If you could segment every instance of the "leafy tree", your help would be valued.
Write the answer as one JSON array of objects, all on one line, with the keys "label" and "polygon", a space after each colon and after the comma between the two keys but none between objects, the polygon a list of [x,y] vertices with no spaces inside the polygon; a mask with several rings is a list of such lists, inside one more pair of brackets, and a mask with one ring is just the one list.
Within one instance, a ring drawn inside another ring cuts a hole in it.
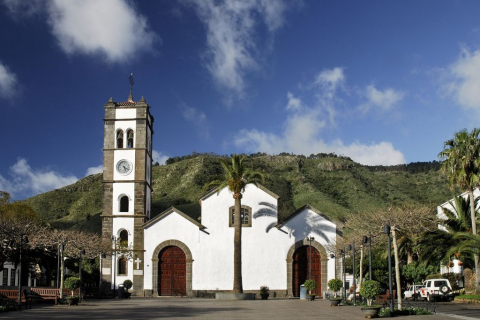
[{"label": "leafy tree", "polygon": [[422,263],[412,263],[407,265],[402,268],[402,275],[408,283],[415,284],[420,284],[425,280],[428,275],[438,272],[438,267],[431,265],[426,266]]},{"label": "leafy tree", "polygon": [[242,263],[241,248],[242,220],[240,215],[242,194],[245,190],[246,184],[253,184],[257,185],[258,182],[264,182],[265,177],[261,172],[255,171],[245,166],[246,155],[242,156],[236,154],[231,156],[230,160],[222,158],[220,160],[224,173],[223,179],[211,181],[203,188],[206,190],[216,186],[218,189],[217,195],[223,188],[228,187],[233,194],[235,206],[234,233],[234,277],[233,292],[239,293],[243,292],[242,274],[241,267]]},{"label": "leafy tree", "polygon": [[[474,202],[473,191],[480,181],[480,168],[479,164],[480,154],[480,142],[479,137],[480,133],[480,129],[474,128],[470,133],[465,129],[455,133],[453,139],[447,140],[444,144],[444,150],[439,153],[439,157],[443,160],[442,171],[446,174],[449,183],[451,187],[458,187],[468,192],[470,200],[470,208],[472,228],[472,233],[477,235],[476,216]],[[480,267],[478,254],[475,254],[475,260],[476,278],[480,280]],[[480,295],[480,282],[476,281],[476,293]]]},{"label": "leafy tree", "polygon": [[[400,207],[393,207],[386,210],[382,210],[363,212],[353,215],[346,221],[345,226],[349,233],[346,237],[360,238],[362,236],[368,234],[372,234],[372,240],[376,240],[383,236],[383,228],[386,222],[390,222],[393,247],[393,251],[395,256],[395,266],[396,284],[398,292],[401,292],[400,269],[402,258],[399,254],[397,235],[408,237],[414,239],[420,235],[424,230],[431,230],[436,227],[433,222],[433,216],[430,208],[419,206],[402,206]],[[402,310],[402,302],[400,294],[398,300],[398,308]],[[386,241],[383,237],[382,241]]]}]

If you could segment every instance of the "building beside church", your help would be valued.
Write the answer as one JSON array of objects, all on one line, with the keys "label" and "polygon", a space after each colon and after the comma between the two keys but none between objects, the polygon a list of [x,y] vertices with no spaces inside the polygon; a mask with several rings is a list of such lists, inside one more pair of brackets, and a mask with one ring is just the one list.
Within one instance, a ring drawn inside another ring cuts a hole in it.
[{"label": "building beside church", "polygon": [[[228,189],[211,191],[200,198],[201,210],[201,219],[197,221],[173,207],[151,219],[151,196],[153,119],[149,106],[143,97],[138,102],[134,101],[131,92],[127,102],[117,103],[111,99],[105,104],[104,133],[104,169],[103,173],[104,199],[102,218],[102,232],[104,237],[110,238],[118,245],[129,248],[132,257],[124,256],[120,253],[102,259],[102,280],[105,286],[116,287],[127,279],[132,280],[134,294],[144,296],[169,296],[174,295],[203,296],[214,292],[231,290],[233,286],[233,238],[234,200]],[[310,277],[317,282],[317,296],[328,290],[327,283],[329,279],[341,276],[341,266],[332,254],[337,234],[337,225],[325,215],[313,207],[306,205],[294,212],[285,221],[278,221],[278,196],[262,186],[248,185],[242,199],[242,265],[243,287],[245,292],[258,292],[260,286],[267,286],[278,296],[299,296],[300,285]]]}]

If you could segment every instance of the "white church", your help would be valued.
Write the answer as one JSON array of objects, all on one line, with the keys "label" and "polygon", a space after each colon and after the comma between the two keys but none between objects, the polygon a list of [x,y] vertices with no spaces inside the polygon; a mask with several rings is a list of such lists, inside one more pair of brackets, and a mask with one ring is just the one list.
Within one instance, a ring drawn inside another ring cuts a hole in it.
[{"label": "white church", "polygon": [[[127,279],[132,280],[134,296],[205,296],[233,289],[233,246],[234,230],[232,220],[234,212],[232,195],[228,189],[214,190],[200,197],[201,219],[195,220],[173,207],[151,219],[151,196],[153,119],[148,105],[143,97],[136,103],[131,94],[126,102],[116,103],[111,99],[105,104],[104,133],[104,169],[103,173],[104,199],[102,218],[102,235],[116,242],[126,244],[133,253],[131,257],[123,256],[121,252],[102,259],[102,279],[104,286],[117,287]],[[327,290],[327,280],[341,277],[341,265],[332,252],[337,235],[337,225],[325,215],[308,204],[294,212],[285,221],[278,221],[278,195],[262,186],[248,185],[242,197],[242,272],[244,292],[258,292],[261,286],[268,286],[271,293],[278,297],[299,296],[300,286],[306,279],[313,278],[317,283],[316,294],[320,296]]]}]

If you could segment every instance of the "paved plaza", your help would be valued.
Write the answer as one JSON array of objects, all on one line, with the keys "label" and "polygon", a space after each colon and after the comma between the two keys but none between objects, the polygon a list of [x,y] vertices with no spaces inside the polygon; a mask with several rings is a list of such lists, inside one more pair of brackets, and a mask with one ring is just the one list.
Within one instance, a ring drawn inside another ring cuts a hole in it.
[{"label": "paved plaza", "polygon": [[[249,301],[231,301],[208,299],[171,298],[134,298],[128,299],[91,300],[76,306],[61,305],[57,306],[39,303],[33,305],[33,309],[4,313],[0,313],[0,318],[7,319],[115,319],[260,319],[324,319],[328,320],[351,319],[363,319],[360,307],[347,306],[331,307],[329,302],[324,300],[309,301],[294,299],[257,300]],[[464,305],[467,312],[456,316],[443,314],[438,314],[431,316],[397,317],[403,319],[422,320],[426,319],[433,320],[470,319],[480,319],[480,306],[470,305]],[[444,307],[440,305],[437,309],[440,313]],[[446,308],[454,305],[450,304]],[[475,317],[466,317],[466,315]]]}]

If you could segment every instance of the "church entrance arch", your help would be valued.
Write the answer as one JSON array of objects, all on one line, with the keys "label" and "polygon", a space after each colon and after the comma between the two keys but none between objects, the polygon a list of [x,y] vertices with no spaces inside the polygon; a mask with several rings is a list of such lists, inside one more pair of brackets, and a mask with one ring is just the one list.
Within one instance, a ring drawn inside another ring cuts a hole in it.
[{"label": "church entrance arch", "polygon": [[[287,267],[287,296],[299,296],[300,290],[300,286],[308,279],[309,273],[308,257],[309,251],[309,244],[308,240],[304,239],[298,241],[290,247],[286,257]],[[312,251],[312,276],[317,284],[316,294],[320,296],[324,293],[322,290],[326,290],[327,286],[327,273],[328,275],[327,264],[328,260],[325,248],[318,241],[314,241],[311,243]]]},{"label": "church entrance arch", "polygon": [[160,296],[182,296],[186,295],[186,257],[184,252],[179,247],[173,246],[169,246],[162,250],[159,255],[159,277],[158,281],[159,293]]},{"label": "church entrance arch", "polygon": [[172,296],[173,295],[179,296],[192,295],[192,265],[193,261],[191,252],[185,244],[177,240],[169,240],[163,242],[156,247],[152,256],[152,286],[154,295]]},{"label": "church entrance arch", "polygon": [[321,280],[321,258],[319,253],[317,249],[313,247],[303,246],[295,250],[293,257],[293,261],[292,265],[293,269],[293,294],[296,298],[300,296],[300,286],[308,279],[313,279],[316,283],[316,288],[312,292],[313,294],[318,295],[322,292],[320,278]]}]

